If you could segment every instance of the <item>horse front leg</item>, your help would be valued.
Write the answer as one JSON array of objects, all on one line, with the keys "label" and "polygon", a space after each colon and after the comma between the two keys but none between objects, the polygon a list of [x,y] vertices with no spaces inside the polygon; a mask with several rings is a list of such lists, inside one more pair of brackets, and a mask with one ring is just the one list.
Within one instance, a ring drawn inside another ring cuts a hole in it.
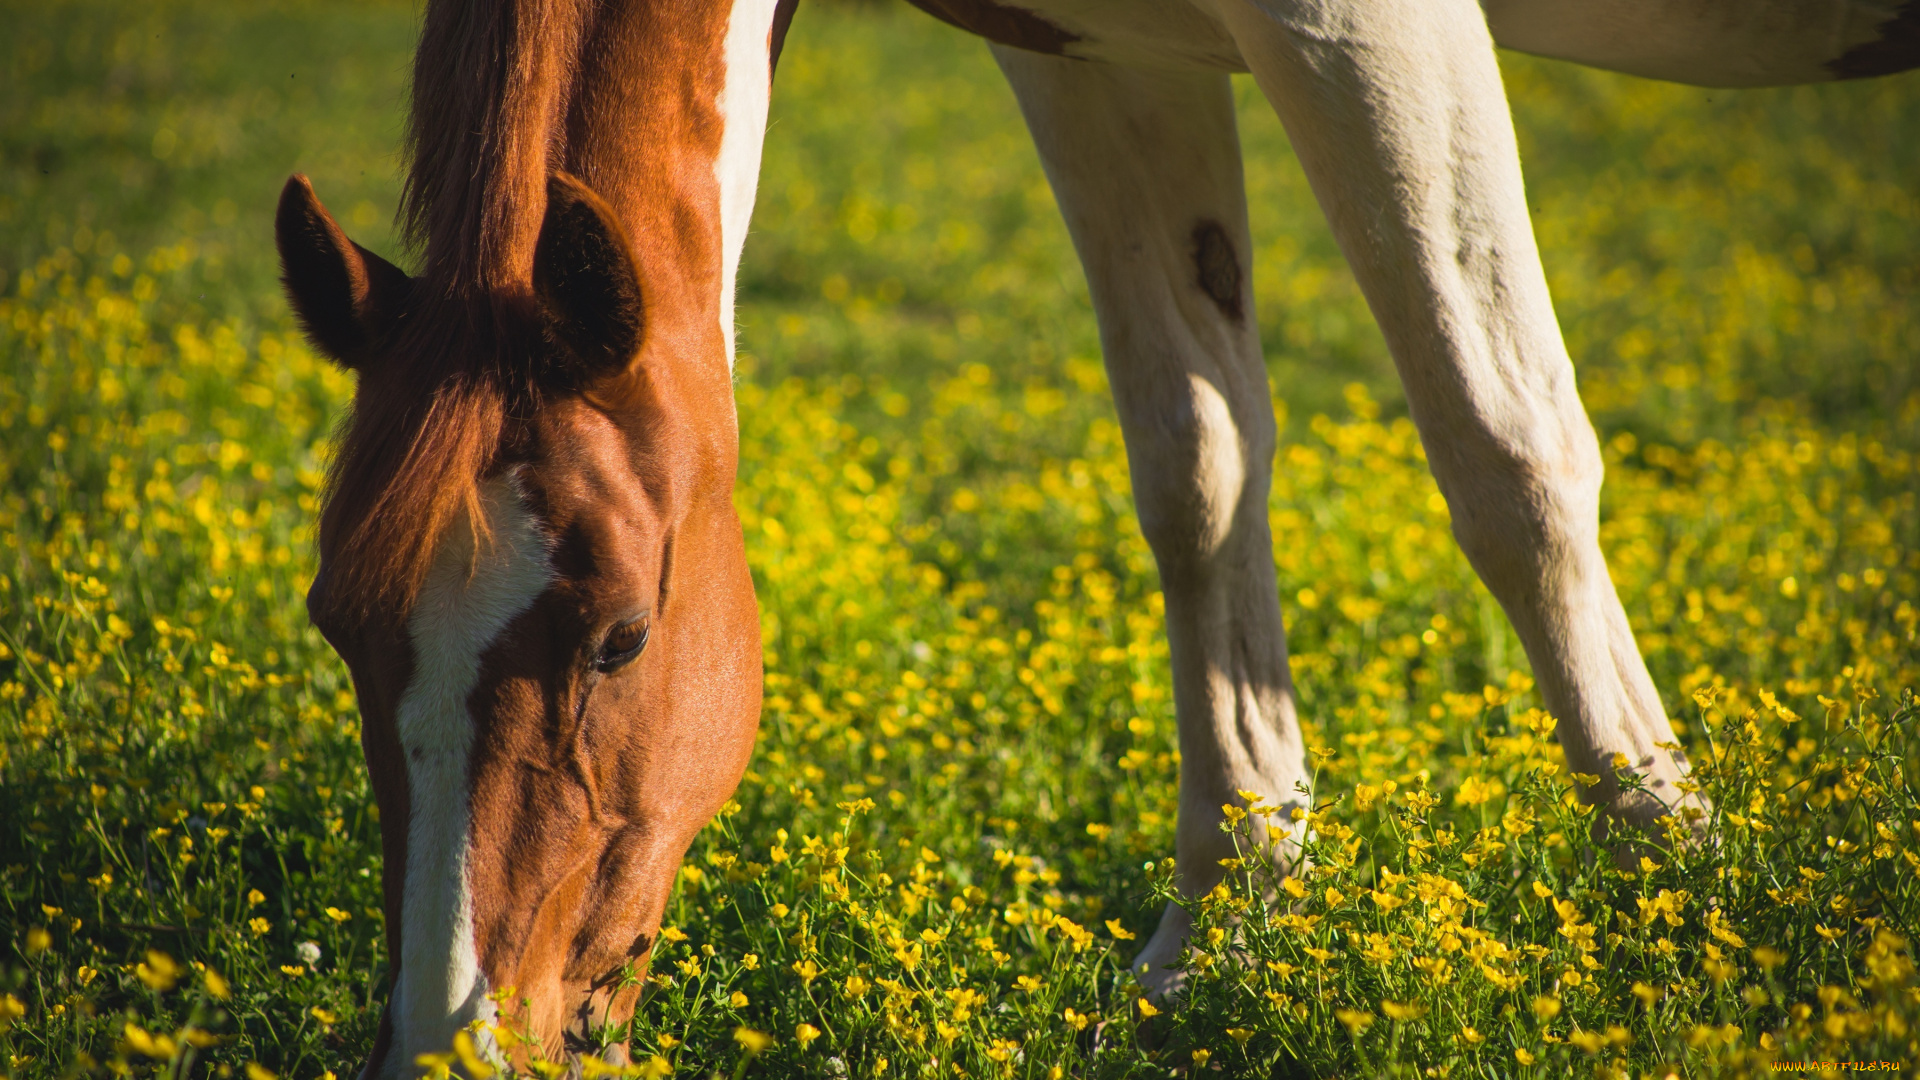
[{"label": "horse front leg", "polygon": [[[1136,70],[999,48],[994,51],[1019,100],[1086,272],[1128,455],[1139,518],[1159,568],[1165,598],[1181,756],[1176,855],[1178,888],[1189,897],[1207,892],[1222,879],[1221,860],[1236,854],[1233,840],[1219,829],[1223,804],[1245,805],[1238,791],[1253,790],[1283,808],[1311,802],[1278,599],[1267,507],[1276,425],[1252,309],[1249,238],[1231,91],[1224,73]],[[1172,988],[1175,962],[1191,923],[1183,910],[1171,903],[1135,964],[1144,985],[1158,993]]]},{"label": "horse front leg", "polygon": [[[1671,811],[1693,818],[1703,803],[1684,789],[1686,765],[1612,583],[1597,539],[1602,460],[1556,321],[1529,222],[1515,140],[1487,24],[1475,0],[1212,0],[1276,110],[1388,341],[1459,543],[1518,631],[1571,768],[1601,777],[1587,794],[1617,820],[1650,828]],[[1639,781],[1621,784],[1615,763]]]}]

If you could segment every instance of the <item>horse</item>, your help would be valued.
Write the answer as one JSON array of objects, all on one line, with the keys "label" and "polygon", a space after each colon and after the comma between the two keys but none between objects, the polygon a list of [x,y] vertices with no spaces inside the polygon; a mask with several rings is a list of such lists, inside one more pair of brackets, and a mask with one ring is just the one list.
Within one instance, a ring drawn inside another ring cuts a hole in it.
[{"label": "horse", "polygon": [[[545,1053],[581,1052],[587,1023],[631,1016],[638,989],[614,976],[647,959],[684,850],[740,781],[757,731],[762,674],[756,602],[732,495],[739,455],[731,378],[734,280],[753,204],[774,71],[796,0],[429,0],[414,69],[402,218],[421,265],[413,276],[348,239],[300,175],[285,185],[275,223],[287,297],[316,348],[358,376],[321,514],[310,617],[352,671],[381,828],[392,988],[364,1077],[397,1077],[495,1007],[490,991],[514,986]],[[1883,75],[1920,66],[1920,2],[1689,0],[1019,0],[910,0],[987,41],[1016,95],[1088,278],[1143,527],[1162,576],[1181,751],[1176,884],[1188,896],[1212,888],[1231,840],[1216,827],[1240,788],[1295,807],[1311,801],[1266,517],[1277,432],[1252,307],[1248,227],[1229,73],[1250,70],[1279,116],[1390,347],[1459,544],[1518,632],[1572,768],[1601,777],[1586,795],[1611,821],[1642,827],[1703,810],[1610,578],[1597,536],[1602,460],[1551,305],[1527,211],[1495,45],[1665,80],[1748,87]],[[1166,993],[1189,921],[1171,904],[1136,961],[1143,984]]]}]

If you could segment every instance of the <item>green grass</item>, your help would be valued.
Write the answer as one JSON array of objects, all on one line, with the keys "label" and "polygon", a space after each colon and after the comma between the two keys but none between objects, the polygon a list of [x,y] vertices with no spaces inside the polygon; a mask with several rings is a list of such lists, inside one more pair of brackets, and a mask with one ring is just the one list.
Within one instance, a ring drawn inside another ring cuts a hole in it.
[{"label": "green grass", "polygon": [[[1397,1074],[1738,1073],[1792,1058],[1912,1060],[1919,809],[1911,787],[1920,559],[1916,165],[1916,80],[1737,94],[1686,90],[1507,57],[1539,233],[1570,344],[1610,458],[1604,543],[1651,668],[1720,808],[1722,844],[1627,875],[1597,862],[1514,637],[1453,546],[1379,338],[1267,109],[1241,81],[1262,335],[1286,424],[1271,513],[1309,741],[1321,753],[1316,875],[1277,908],[1278,882],[1245,880],[1205,904],[1190,996],[1145,1024],[1121,970],[1155,920],[1172,842],[1174,740],[1156,575],[1136,527],[1083,284],[1012,101],[981,46],[907,9],[819,6],[802,11],[781,67],[760,204],[741,277],[742,512],[762,603],[769,678],[762,742],[734,811],[696,841],[671,917],[688,939],[663,951],[633,1027],[604,1033],[689,1075],[940,1075]],[[345,672],[304,619],[316,491],[331,423],[352,389],[293,336],[274,281],[269,212],[285,173],[303,169],[359,239],[388,254],[411,7],[285,4],[10,6],[0,96],[0,895],[9,927],[0,980],[0,1074],[41,1077],[96,1070],[224,1075],[250,1062],[300,1080],[358,1065],[385,993],[377,840]],[[776,1040],[756,1058],[734,1036],[743,1026]]]}]

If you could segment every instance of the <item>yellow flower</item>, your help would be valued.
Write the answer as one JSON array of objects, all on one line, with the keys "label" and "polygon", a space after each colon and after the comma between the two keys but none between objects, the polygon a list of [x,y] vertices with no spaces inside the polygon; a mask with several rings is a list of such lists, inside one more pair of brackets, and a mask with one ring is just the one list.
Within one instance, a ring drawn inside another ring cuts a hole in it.
[{"label": "yellow flower", "polygon": [[1524,1048],[1516,1048],[1514,1052],[1515,1059],[1520,1065],[1527,1066],[1533,1064],[1536,1059],[1534,1055]]},{"label": "yellow flower", "polygon": [[1473,1027],[1469,1026],[1464,1026],[1460,1032],[1460,1038],[1470,1045],[1476,1045],[1485,1040],[1484,1036]]},{"label": "yellow flower", "polygon": [[1120,941],[1133,940],[1137,937],[1133,932],[1126,930],[1117,919],[1110,919],[1105,922],[1106,927],[1113,938]]},{"label": "yellow flower", "polygon": [[784,919],[789,912],[788,906],[783,903],[776,903],[768,910],[774,919]]},{"label": "yellow flower", "polygon": [[1427,1007],[1418,1003],[1402,1003],[1384,999],[1381,1003],[1382,1010],[1390,1020],[1403,1021],[1419,1019],[1427,1013]]},{"label": "yellow flower", "polygon": [[801,1023],[796,1026],[795,1037],[803,1048],[821,1035],[821,1030],[808,1023]]},{"label": "yellow flower", "polygon": [[202,975],[204,984],[207,991],[212,997],[223,1000],[230,997],[230,987],[226,979],[210,968],[204,971]]},{"label": "yellow flower", "polygon": [[1195,1067],[1205,1066],[1211,1055],[1211,1051],[1203,1048],[1193,1050],[1191,1056]]},{"label": "yellow flower", "polygon": [[317,1005],[309,1010],[311,1016],[325,1026],[331,1026],[338,1022],[338,1015]]},{"label": "yellow flower", "polygon": [[266,898],[264,894],[257,889],[250,889],[246,897],[246,901],[249,906],[256,906],[264,902]]},{"label": "yellow flower", "polygon": [[173,1057],[178,1048],[173,1039],[166,1035],[154,1035],[131,1023],[126,1023],[123,1028],[123,1035],[130,1048],[147,1057],[159,1060],[167,1060]]},{"label": "yellow flower", "polygon": [[759,957],[754,953],[745,953],[741,959],[741,966],[747,970],[757,970],[760,963]]},{"label": "yellow flower", "polygon": [[1561,1009],[1561,1002],[1557,997],[1546,995],[1534,997],[1532,1007],[1535,1016],[1543,1020],[1549,1020],[1558,1015]]},{"label": "yellow flower", "polygon": [[743,1026],[734,1028],[733,1039],[744,1048],[749,1055],[758,1055],[773,1045],[774,1038],[768,1034]]},{"label": "yellow flower", "polygon": [[248,925],[252,932],[257,936],[264,935],[269,932],[271,928],[271,924],[267,919],[259,917],[254,917],[249,920]]},{"label": "yellow flower", "polygon": [[1250,1029],[1238,1027],[1226,1028],[1226,1034],[1235,1041],[1236,1045],[1243,1046],[1255,1033]]},{"label": "yellow flower", "polygon": [[1484,780],[1476,775],[1470,775],[1463,780],[1455,795],[1455,805],[1465,807],[1474,807],[1488,802],[1499,795],[1503,789],[1498,780],[1492,781]]},{"label": "yellow flower", "polygon": [[687,935],[677,927],[669,926],[661,929],[659,935],[661,940],[673,943],[683,942],[687,940]]},{"label": "yellow flower", "polygon": [[740,991],[735,990],[730,996],[729,1003],[732,1008],[739,1009],[748,1007],[749,1003],[749,999],[747,995]]},{"label": "yellow flower", "polygon": [[337,923],[343,923],[351,919],[352,915],[348,912],[328,905],[325,909],[326,916]]},{"label": "yellow flower", "polygon": [[1709,931],[1712,936],[1737,948],[1745,947],[1745,941],[1729,927],[1725,923],[1722,913],[1718,908],[1709,911],[1706,916],[1706,924]]},{"label": "yellow flower", "polygon": [[171,989],[186,970],[165,953],[154,950],[147,950],[145,962],[137,965],[136,974],[152,991],[163,993]]},{"label": "yellow flower", "polygon": [[1044,984],[1042,980],[1033,976],[1023,975],[1016,978],[1015,983],[1017,988],[1025,992],[1032,993],[1037,992],[1043,988]]},{"label": "yellow flower", "polygon": [[1348,1028],[1350,1034],[1356,1037],[1373,1023],[1376,1018],[1369,1012],[1350,1009],[1338,1009],[1335,1014],[1337,1019]]},{"label": "yellow flower", "polygon": [[1163,1011],[1156,1007],[1144,997],[1139,997],[1136,1002],[1140,1015],[1144,1018],[1148,1018],[1159,1015]]},{"label": "yellow flower", "polygon": [[50,948],[52,943],[51,934],[45,929],[37,926],[29,929],[25,936],[25,952],[30,956],[36,955]]},{"label": "yellow flower", "polygon": [[923,957],[922,946],[918,943],[906,942],[903,938],[894,950],[892,956],[904,967],[910,971],[916,969]]}]

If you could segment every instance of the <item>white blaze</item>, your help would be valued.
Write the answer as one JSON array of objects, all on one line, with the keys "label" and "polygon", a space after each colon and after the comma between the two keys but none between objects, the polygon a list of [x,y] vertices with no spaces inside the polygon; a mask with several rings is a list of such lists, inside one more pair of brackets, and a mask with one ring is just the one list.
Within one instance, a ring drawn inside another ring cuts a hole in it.
[{"label": "white blaze", "polygon": [[720,316],[730,368],[734,357],[734,300],[736,272],[753,209],[769,105],[771,82],[769,39],[776,0],[734,0],[724,45],[725,78],[717,103],[723,124],[722,144],[714,166],[720,192],[723,268]]},{"label": "white blaze", "polygon": [[385,1075],[414,1075],[417,1054],[447,1051],[458,1028],[476,1018],[492,1019],[494,1008],[476,954],[470,879],[469,755],[475,726],[467,704],[479,681],[482,655],[514,618],[529,608],[553,577],[545,548],[532,518],[508,479],[484,482],[480,497],[492,535],[476,547],[471,525],[463,514],[441,541],[407,624],[413,652],[413,674],[399,705],[396,725],[407,768],[410,803],[403,902],[400,975],[391,995],[395,1045],[385,1060]]}]

